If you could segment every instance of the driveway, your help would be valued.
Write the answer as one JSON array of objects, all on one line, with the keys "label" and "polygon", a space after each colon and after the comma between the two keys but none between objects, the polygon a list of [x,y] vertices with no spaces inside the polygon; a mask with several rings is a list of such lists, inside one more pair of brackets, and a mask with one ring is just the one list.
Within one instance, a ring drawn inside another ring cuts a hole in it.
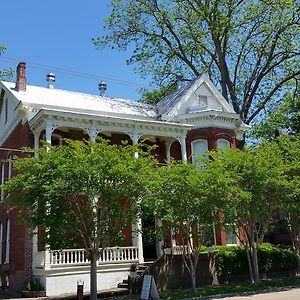
[{"label": "driveway", "polygon": [[218,297],[206,298],[208,299],[221,300],[219,299],[230,300],[299,300],[300,298],[300,288],[283,288],[281,289],[283,290],[269,293],[264,293],[249,295],[242,296],[226,297]]}]

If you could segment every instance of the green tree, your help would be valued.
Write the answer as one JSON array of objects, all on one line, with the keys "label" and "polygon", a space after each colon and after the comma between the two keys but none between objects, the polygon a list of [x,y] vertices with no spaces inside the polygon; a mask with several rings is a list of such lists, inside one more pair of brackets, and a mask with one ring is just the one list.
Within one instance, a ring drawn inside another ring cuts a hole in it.
[{"label": "green tree", "polygon": [[[14,72],[11,68],[5,69],[1,69],[0,67],[0,80],[9,79],[11,78]],[[6,47],[4,45],[0,44],[0,57],[3,54],[6,49]]]},{"label": "green tree", "polygon": [[227,199],[222,209],[224,213],[223,221],[225,225],[230,226],[242,243],[246,248],[249,265],[249,272],[252,283],[259,281],[259,274],[257,256],[257,251],[263,240],[266,233],[270,226],[273,217],[280,209],[287,190],[287,177],[284,171],[282,159],[274,149],[274,143],[267,143],[258,147],[247,148],[243,151],[231,149],[227,149],[210,153],[212,161],[208,163],[213,166],[220,177],[226,176],[231,178],[231,183],[227,187],[224,195]]},{"label": "green tree", "polygon": [[110,14],[106,19],[106,34],[93,40],[94,44],[99,48],[109,46],[123,50],[127,48],[134,49],[128,63],[137,63],[139,72],[144,75],[152,75],[156,83],[171,82],[179,73],[187,79],[196,77],[203,73],[207,73],[214,83],[220,88],[225,99],[230,102],[243,121],[248,124],[264,110],[270,109],[274,103],[273,99],[278,99],[283,92],[292,89],[290,83],[299,79],[300,74],[299,63],[299,47],[300,27],[299,0],[269,0],[265,1],[257,0],[222,0],[201,1],[191,0],[131,0],[127,1],[111,0],[110,5],[112,9]]},{"label": "green tree", "polygon": [[270,112],[269,115],[260,122],[252,127],[250,135],[251,136],[257,139],[267,140],[271,140],[276,138],[278,134],[278,130],[284,129],[292,134],[300,134],[300,95],[296,95],[295,97],[291,95],[287,95],[284,99],[284,101],[277,109]]},{"label": "green tree", "polygon": [[[147,153],[143,152],[139,146],[121,145],[109,145],[107,141],[102,140],[96,143],[66,140],[66,145],[55,147],[48,146],[38,151],[39,157],[15,158],[14,167],[18,175],[10,179],[4,186],[5,192],[8,197],[8,205],[21,211],[25,217],[23,221],[32,228],[44,228],[43,241],[51,248],[68,246],[73,241],[73,237],[85,248],[91,267],[91,279],[90,287],[92,300],[97,300],[97,274],[96,263],[103,250],[107,247],[113,245],[116,240],[120,241],[122,237],[122,230],[138,216],[136,204],[143,190],[145,177],[148,171],[155,162],[147,157]],[[136,151],[140,154],[138,160],[133,156]]]},{"label": "green tree", "polygon": [[157,218],[161,220],[163,226],[155,228],[164,235],[176,232],[184,245],[181,249],[184,264],[190,276],[192,290],[196,290],[196,270],[199,256],[198,249],[201,233],[198,229],[202,226],[211,226],[213,222],[219,222],[219,206],[223,198],[224,190],[229,180],[225,177],[221,178],[212,168],[209,172],[203,169],[199,168],[194,164],[182,162],[172,162],[167,166],[158,168],[151,179],[148,181],[150,194],[144,195],[142,204],[145,211],[149,211]]},{"label": "green tree", "polygon": [[284,174],[287,179],[285,182],[284,195],[281,200],[282,200],[281,206],[283,211],[285,215],[286,220],[287,228],[290,234],[292,244],[294,251],[298,254],[300,254],[300,135],[294,136],[283,136],[279,137],[273,145],[273,152],[277,154],[281,159],[283,163]]}]

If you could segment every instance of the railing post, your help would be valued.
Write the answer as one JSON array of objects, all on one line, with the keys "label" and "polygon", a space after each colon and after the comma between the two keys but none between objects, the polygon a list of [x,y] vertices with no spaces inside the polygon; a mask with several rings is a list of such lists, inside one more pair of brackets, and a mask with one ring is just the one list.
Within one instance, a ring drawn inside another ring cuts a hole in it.
[{"label": "railing post", "polygon": [[49,249],[45,249],[44,254],[45,252],[44,264],[44,268],[45,270],[49,270],[51,266],[51,253]]}]

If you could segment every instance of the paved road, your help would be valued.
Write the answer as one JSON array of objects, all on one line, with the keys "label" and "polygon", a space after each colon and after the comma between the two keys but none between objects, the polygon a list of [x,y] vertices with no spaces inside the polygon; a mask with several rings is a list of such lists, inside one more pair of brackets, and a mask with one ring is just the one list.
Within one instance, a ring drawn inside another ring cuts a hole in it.
[{"label": "paved road", "polygon": [[242,296],[229,297],[219,298],[211,298],[209,299],[221,300],[219,299],[230,300],[300,300],[300,288],[290,288],[292,289],[287,289],[283,291],[279,291],[270,293],[265,293],[252,295]]}]

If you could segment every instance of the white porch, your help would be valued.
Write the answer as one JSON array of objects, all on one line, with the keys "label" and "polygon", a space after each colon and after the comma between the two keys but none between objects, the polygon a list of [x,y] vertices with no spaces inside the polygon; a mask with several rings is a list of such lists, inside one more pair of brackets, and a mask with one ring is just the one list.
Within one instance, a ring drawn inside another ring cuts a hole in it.
[{"label": "white porch", "polygon": [[[77,285],[78,281],[84,282],[84,291],[88,293],[90,286],[90,263],[87,257],[86,251],[83,249],[64,249],[62,250],[49,250],[36,252],[33,256],[33,275],[39,279],[45,288],[47,296],[53,296],[68,293],[76,293]],[[139,262],[138,255],[138,246],[130,246],[126,247],[112,247],[104,249],[97,262],[97,273],[98,289],[104,289],[115,288],[122,280],[127,278],[130,265]]]}]

